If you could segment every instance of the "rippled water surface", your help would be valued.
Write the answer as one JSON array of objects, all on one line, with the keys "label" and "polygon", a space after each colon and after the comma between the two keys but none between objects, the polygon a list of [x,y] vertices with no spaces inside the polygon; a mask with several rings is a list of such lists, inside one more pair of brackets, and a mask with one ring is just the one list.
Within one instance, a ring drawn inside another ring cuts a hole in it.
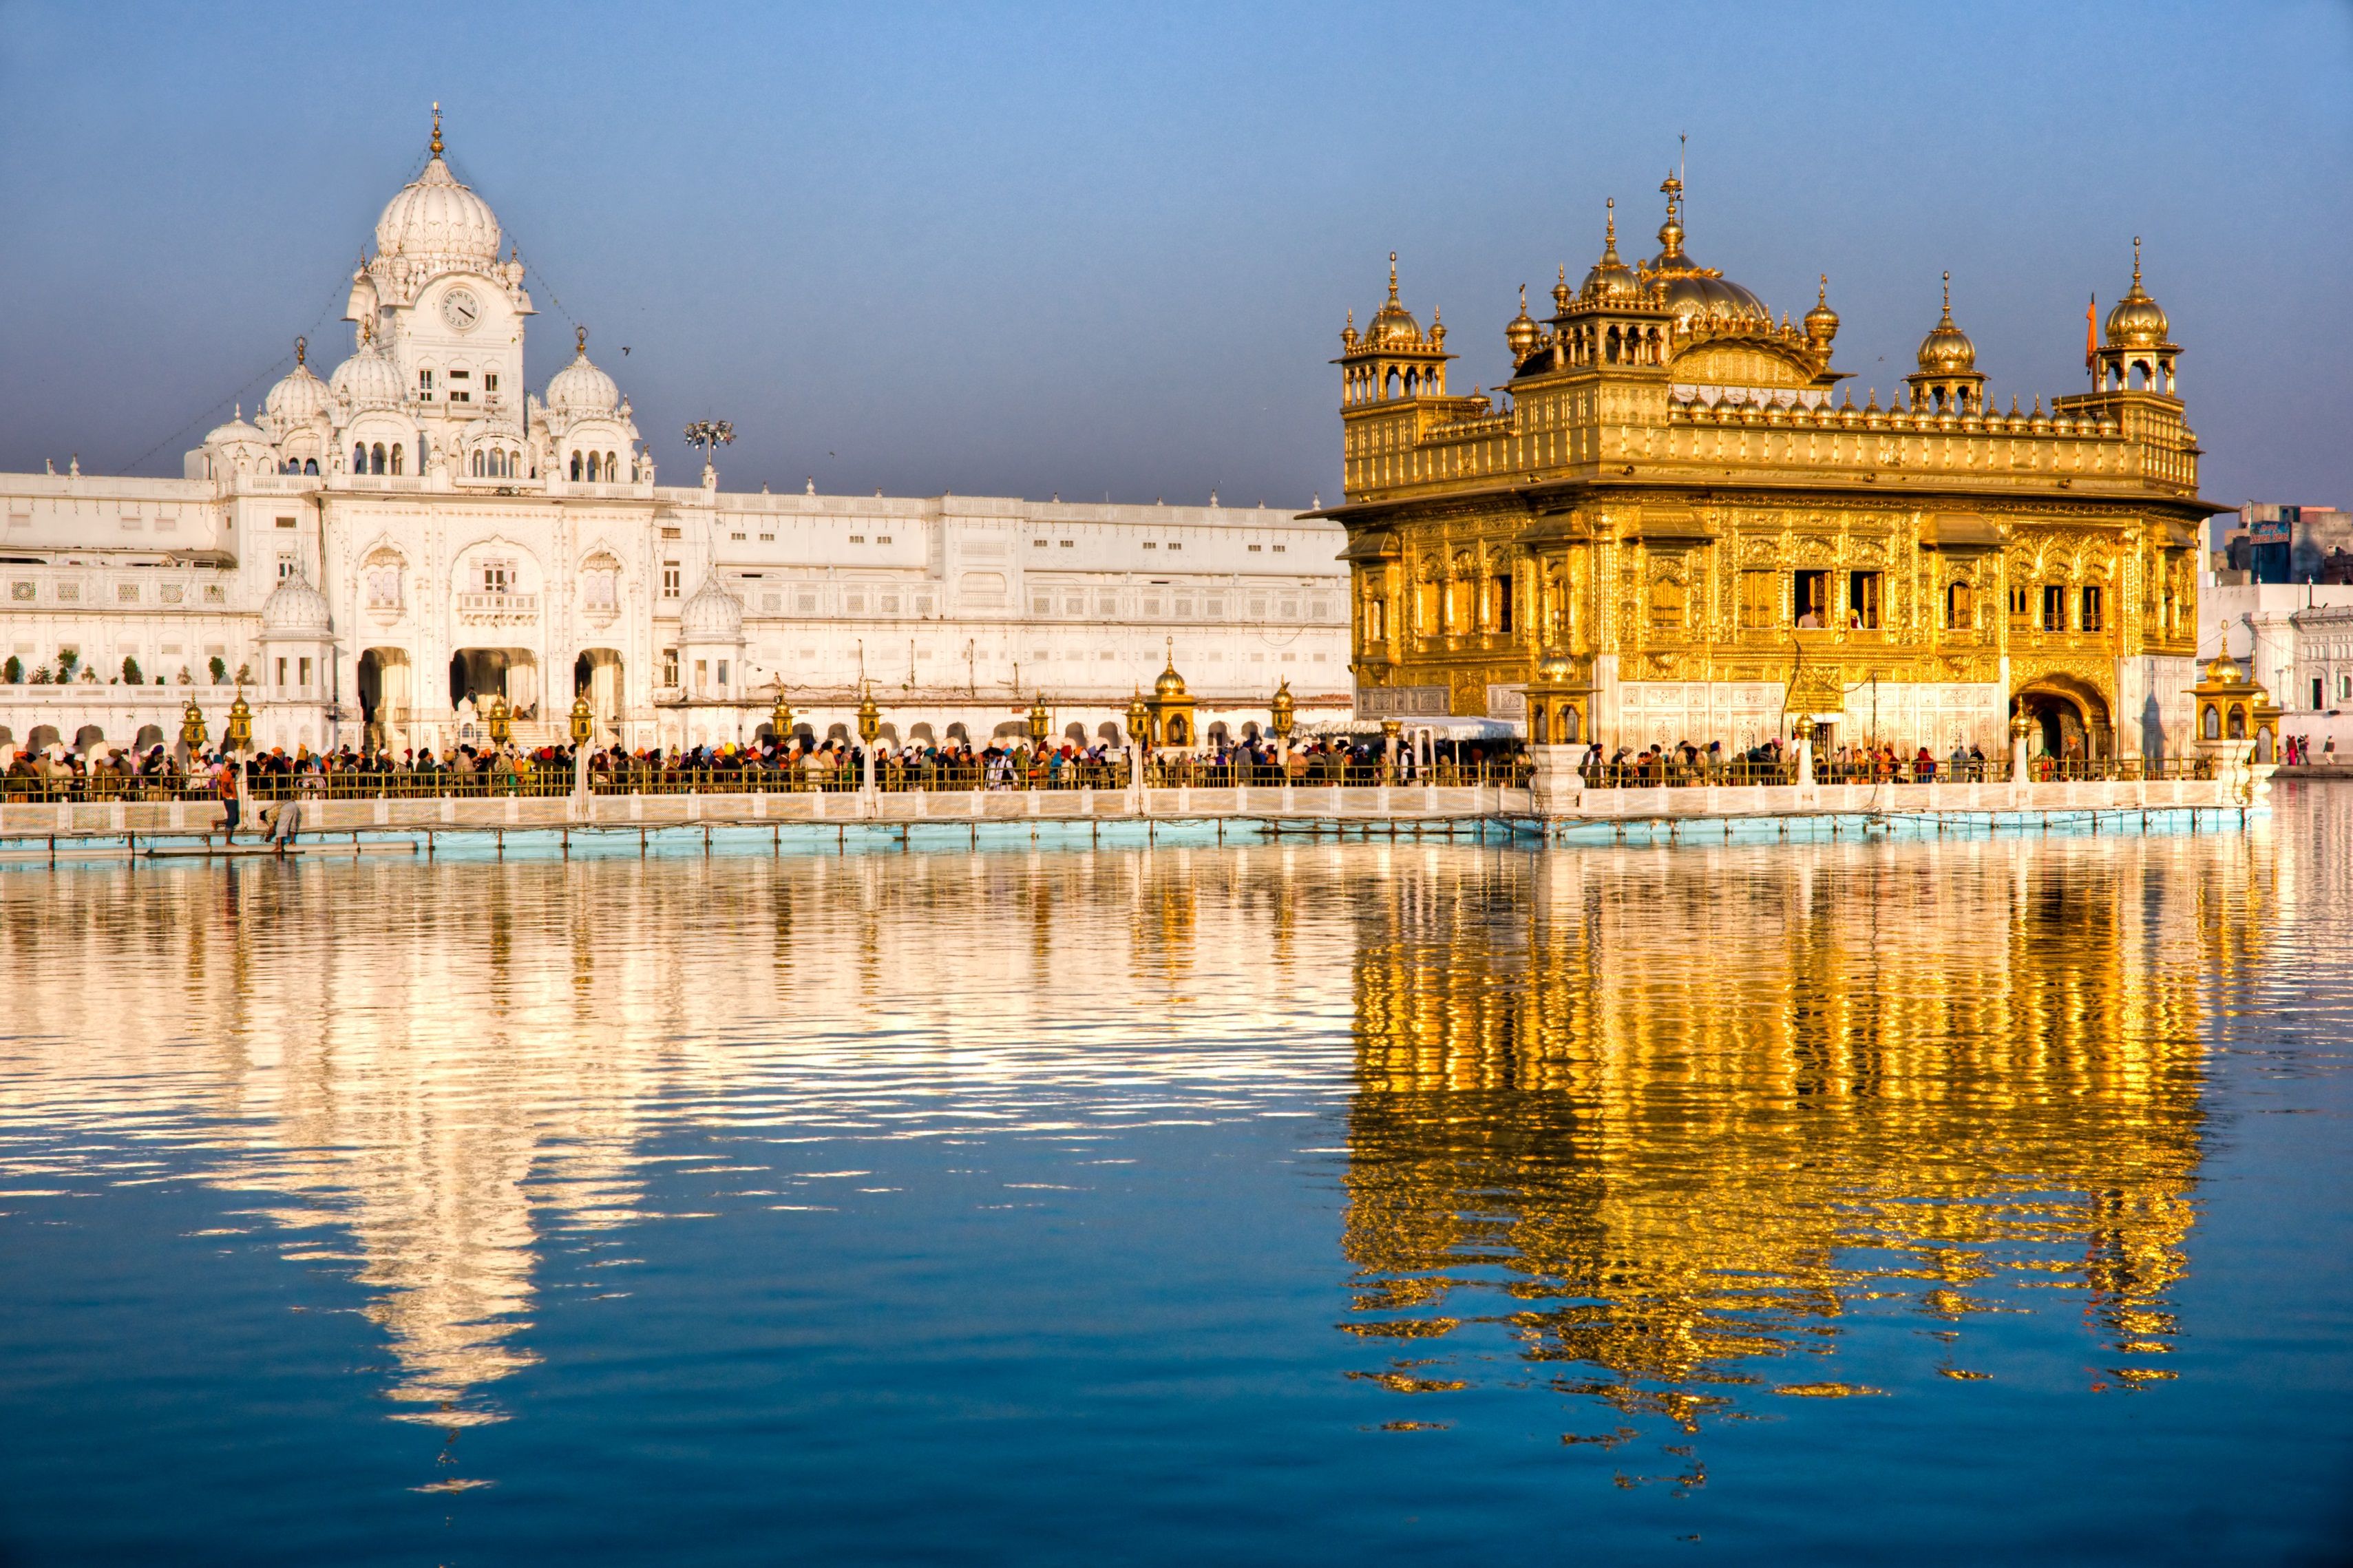
[{"label": "rippled water surface", "polygon": [[713,854],[0,870],[0,1561],[342,1563],[1341,1561],[1919,1560],[2337,1560],[2353,1531],[2352,788],[2282,786],[2274,819],[2239,833],[1562,850],[1406,844],[772,855],[765,839]]}]

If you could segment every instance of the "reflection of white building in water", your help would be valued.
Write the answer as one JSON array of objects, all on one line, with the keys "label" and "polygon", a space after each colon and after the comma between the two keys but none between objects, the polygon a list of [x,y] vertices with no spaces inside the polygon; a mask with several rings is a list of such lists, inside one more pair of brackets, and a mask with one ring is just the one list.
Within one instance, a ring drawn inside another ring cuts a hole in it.
[{"label": "reflection of white building in water", "polygon": [[[241,416],[210,432],[176,481],[56,474],[0,476],[1,659],[0,746],[170,740],[192,695],[220,735],[218,679],[247,670],[259,745],[454,745],[475,699],[502,693],[522,716],[518,740],[557,740],[575,691],[589,696],[604,740],[670,746],[757,734],[778,686],[818,736],[849,720],[860,679],[871,682],[892,738],[988,736],[1013,728],[1041,691],[1061,732],[1110,733],[1171,656],[1191,683],[1205,735],[1261,719],[1278,683],[1290,680],[1303,721],[1345,713],[1346,610],[1338,526],[1261,508],[1082,505],[942,495],[925,500],[721,493],[708,467],[695,487],[661,487],[628,400],[577,337],[575,358],[536,396],[524,390],[523,334],[534,308],[494,214],[443,162],[438,121],[427,166],[386,205],[349,294],[353,353],[322,381],[301,352],[250,423]],[[65,650],[76,656],[73,683],[56,685]]]}]

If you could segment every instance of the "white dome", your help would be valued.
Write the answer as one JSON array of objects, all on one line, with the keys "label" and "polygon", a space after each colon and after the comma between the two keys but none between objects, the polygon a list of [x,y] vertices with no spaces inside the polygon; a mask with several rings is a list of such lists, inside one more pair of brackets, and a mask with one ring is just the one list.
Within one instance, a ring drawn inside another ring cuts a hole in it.
[{"label": "white dome", "polygon": [[323,635],[332,631],[329,605],[322,594],[298,574],[287,577],[269,595],[260,610],[264,633],[290,633],[314,632]]},{"label": "white dome", "polygon": [[681,641],[733,643],[741,639],[744,608],[741,601],[723,586],[715,571],[707,575],[698,591],[685,602],[680,612],[680,633]]},{"label": "white dome", "polygon": [[547,386],[545,403],[548,409],[577,415],[610,414],[619,404],[619,392],[613,379],[591,363],[586,353],[586,328],[579,328],[576,359],[553,377]]},{"label": "white dome", "polygon": [[404,389],[397,368],[371,339],[333,372],[328,385],[332,395],[353,411],[398,408],[404,399]]},{"label": "white dome", "polygon": [[423,259],[495,264],[501,237],[501,226],[485,201],[455,178],[437,151],[417,180],[403,187],[385,207],[376,226],[377,249],[383,258],[404,256]]},{"label": "white dome", "polygon": [[206,447],[230,446],[240,444],[269,446],[268,437],[253,425],[243,420],[240,405],[231,421],[211,429],[204,439]]},{"label": "white dome", "polygon": [[271,388],[265,402],[265,415],[281,431],[309,423],[329,406],[330,388],[307,368],[305,343],[297,339],[297,363],[292,371]]}]

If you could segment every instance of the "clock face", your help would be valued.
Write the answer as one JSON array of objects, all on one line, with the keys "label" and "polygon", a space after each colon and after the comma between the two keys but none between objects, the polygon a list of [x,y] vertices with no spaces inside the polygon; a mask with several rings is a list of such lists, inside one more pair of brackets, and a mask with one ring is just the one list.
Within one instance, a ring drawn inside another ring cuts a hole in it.
[{"label": "clock face", "polygon": [[459,331],[470,331],[480,321],[480,303],[470,290],[460,288],[452,289],[444,296],[441,305],[441,314],[449,326]]}]

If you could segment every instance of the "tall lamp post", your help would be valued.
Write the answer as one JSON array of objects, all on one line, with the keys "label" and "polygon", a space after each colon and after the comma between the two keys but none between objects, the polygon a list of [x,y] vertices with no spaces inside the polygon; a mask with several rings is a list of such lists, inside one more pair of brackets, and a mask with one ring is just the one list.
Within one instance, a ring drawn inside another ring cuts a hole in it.
[{"label": "tall lamp post", "polygon": [[575,794],[582,798],[587,795],[587,749],[594,734],[594,716],[586,696],[583,694],[576,696],[570,713],[570,731],[574,745],[575,780]]},{"label": "tall lamp post", "polygon": [[873,747],[880,731],[880,709],[873,700],[869,688],[863,691],[857,713],[857,730],[860,740],[864,793],[871,796],[875,793],[875,773]]},{"label": "tall lamp post", "polygon": [[208,738],[205,717],[201,710],[191,699],[185,705],[180,737],[182,747],[188,759],[192,761],[200,755],[201,750]]},{"label": "tall lamp post", "polygon": [[713,459],[717,447],[733,443],[734,433],[729,420],[697,420],[685,427],[683,437],[686,443],[700,449],[704,457],[704,483],[709,484],[715,482],[715,470]]},{"label": "tall lamp post", "polygon": [[794,712],[788,702],[780,679],[771,712],[771,728],[773,740],[779,750],[786,748],[791,740]]},{"label": "tall lamp post", "polygon": [[234,754],[241,754],[249,751],[252,738],[252,720],[250,708],[243,695],[241,682],[237,687],[229,711],[224,735],[225,742]]},{"label": "tall lamp post", "polygon": [[1145,794],[1145,767],[1149,742],[1150,709],[1139,692],[1134,695],[1126,710],[1131,779],[1139,812],[1144,808],[1147,798]]},{"label": "tall lamp post", "polygon": [[1288,764],[1291,737],[1295,725],[1295,701],[1285,679],[1281,683],[1270,704],[1270,729],[1277,742],[1276,766],[1282,781],[1289,779]]}]

